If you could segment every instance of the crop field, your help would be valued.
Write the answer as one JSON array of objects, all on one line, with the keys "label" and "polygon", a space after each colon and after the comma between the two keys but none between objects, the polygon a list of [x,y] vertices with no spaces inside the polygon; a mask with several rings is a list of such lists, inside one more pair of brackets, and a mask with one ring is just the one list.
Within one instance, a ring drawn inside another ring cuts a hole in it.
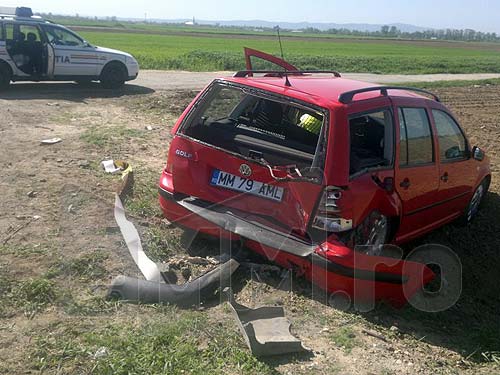
[{"label": "crop field", "polygon": [[[303,69],[334,69],[343,72],[361,72],[386,74],[463,73],[500,73],[500,43],[445,42],[441,41],[416,41],[336,38],[320,38],[301,36],[283,38],[284,55],[287,60]],[[185,32],[157,33],[153,31],[131,30],[120,32],[113,30],[103,31],[102,27],[98,30],[83,30],[78,32],[91,43],[127,51],[137,57],[143,69],[153,69],[199,71],[239,70],[244,68],[243,47],[248,47],[279,55],[279,44],[275,37],[268,35],[245,35]]]}]

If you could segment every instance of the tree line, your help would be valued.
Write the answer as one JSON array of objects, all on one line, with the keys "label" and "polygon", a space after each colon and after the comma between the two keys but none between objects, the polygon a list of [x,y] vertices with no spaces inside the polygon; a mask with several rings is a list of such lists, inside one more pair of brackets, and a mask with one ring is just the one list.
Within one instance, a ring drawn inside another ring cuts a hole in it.
[{"label": "tree line", "polygon": [[401,31],[398,27],[383,25],[380,30],[374,31],[366,31],[354,30],[343,28],[334,28],[322,31],[316,28],[309,27],[303,30],[305,33],[320,34],[346,35],[351,36],[379,37],[392,38],[415,39],[445,40],[464,41],[500,41],[500,37],[494,32],[483,32],[470,29],[431,29],[422,31],[408,32]]}]

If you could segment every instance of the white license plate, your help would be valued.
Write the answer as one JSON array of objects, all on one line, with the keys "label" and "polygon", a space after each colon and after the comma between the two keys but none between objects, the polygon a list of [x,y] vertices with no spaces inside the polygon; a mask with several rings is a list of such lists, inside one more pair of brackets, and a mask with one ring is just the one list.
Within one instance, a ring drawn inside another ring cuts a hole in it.
[{"label": "white license plate", "polygon": [[284,189],[280,187],[244,178],[218,170],[214,170],[212,176],[210,184],[214,186],[222,187],[236,191],[250,194],[279,202],[281,202],[283,198]]}]

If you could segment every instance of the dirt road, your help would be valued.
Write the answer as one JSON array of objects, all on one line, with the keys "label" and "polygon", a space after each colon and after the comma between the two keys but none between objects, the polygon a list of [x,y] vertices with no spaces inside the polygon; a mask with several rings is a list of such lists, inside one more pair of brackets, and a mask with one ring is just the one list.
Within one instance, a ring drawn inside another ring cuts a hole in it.
[{"label": "dirt road", "polygon": [[[137,80],[132,83],[156,90],[198,89],[201,89],[217,77],[231,76],[235,72],[196,72],[174,71],[142,70]],[[500,78],[500,74],[488,74],[484,73],[472,74],[436,74],[414,75],[383,75],[364,73],[347,73],[342,76],[351,79],[360,80],[375,83],[385,84],[415,82],[428,82],[458,80],[480,80],[485,79]]]},{"label": "dirt road", "polygon": [[[500,360],[498,279],[500,238],[500,187],[498,177],[500,163],[499,86],[465,87],[436,90],[446,104],[452,108],[475,144],[483,146],[492,159],[493,181],[484,209],[470,227],[462,228],[449,225],[425,237],[420,243],[437,243],[449,246],[457,252],[463,264],[463,292],[460,301],[450,310],[437,314],[421,313],[409,307],[399,311],[381,305],[366,314],[353,310],[345,312],[330,307],[312,292],[311,285],[299,278],[282,284],[279,270],[252,273],[245,271],[233,281],[236,300],[251,306],[283,305],[292,324],[292,330],[314,353],[309,357],[281,358],[265,361],[251,357],[225,304],[208,304],[198,311],[179,310],[169,307],[131,305],[107,301],[103,298],[110,280],[120,274],[138,276],[113,217],[113,192],[120,176],[104,174],[99,164],[104,158],[125,159],[133,165],[135,172],[133,195],[126,202],[127,213],[137,226],[148,254],[158,262],[190,255],[218,255],[219,245],[203,240],[186,247],[182,232],[162,221],[157,202],[157,182],[165,161],[171,127],[183,109],[195,95],[196,91],[155,91],[131,83],[118,93],[111,93],[94,84],[84,88],[71,83],[13,85],[10,91],[0,96],[0,302],[0,374],[55,373],[180,373],[189,368],[193,373],[266,374],[455,374],[498,373]],[[179,284],[196,274],[196,269],[188,264],[180,270]],[[40,146],[40,140],[59,136],[64,141],[50,146]],[[173,80],[165,72],[155,77],[166,88]],[[200,85],[199,76],[190,73],[189,84]],[[154,72],[142,75],[155,81]],[[139,80],[143,86],[156,87]]]}]

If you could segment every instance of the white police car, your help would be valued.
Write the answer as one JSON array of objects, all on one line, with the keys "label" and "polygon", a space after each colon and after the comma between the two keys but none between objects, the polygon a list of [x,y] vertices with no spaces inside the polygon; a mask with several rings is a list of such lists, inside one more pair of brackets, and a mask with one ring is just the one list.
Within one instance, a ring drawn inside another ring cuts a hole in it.
[{"label": "white police car", "polygon": [[60,25],[55,24],[40,17],[34,15],[29,7],[8,8],[0,7],[0,89],[5,88],[13,81],[69,81],[86,82],[99,80],[105,88],[119,88],[127,81],[135,79],[138,75],[139,67],[137,60],[130,54],[116,50],[94,46],[89,43],[72,31]]}]

